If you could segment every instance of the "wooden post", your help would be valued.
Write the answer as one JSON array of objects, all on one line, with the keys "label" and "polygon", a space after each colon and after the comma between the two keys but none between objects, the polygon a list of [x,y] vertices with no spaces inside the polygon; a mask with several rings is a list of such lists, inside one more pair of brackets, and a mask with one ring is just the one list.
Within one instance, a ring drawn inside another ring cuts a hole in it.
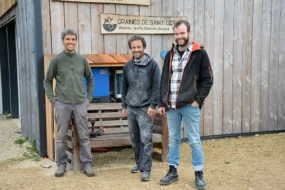
[{"label": "wooden post", "polygon": [[167,120],[166,116],[161,116],[163,117],[162,120],[163,120],[162,123],[163,124],[162,127],[162,151],[161,158],[162,162],[167,162],[168,160],[168,127]]},{"label": "wooden post", "polygon": [[74,171],[80,171],[81,169],[81,167],[79,155],[79,143],[77,129],[74,124],[74,121],[73,124],[73,138],[74,136],[73,141],[74,145],[73,150],[73,157],[74,155],[73,159],[74,157],[73,163],[74,161]]}]

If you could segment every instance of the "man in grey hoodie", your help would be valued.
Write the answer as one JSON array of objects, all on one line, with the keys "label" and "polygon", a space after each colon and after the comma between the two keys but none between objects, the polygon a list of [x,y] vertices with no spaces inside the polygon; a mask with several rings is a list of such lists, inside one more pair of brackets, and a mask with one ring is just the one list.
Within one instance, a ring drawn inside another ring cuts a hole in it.
[{"label": "man in grey hoodie", "polygon": [[160,80],[160,70],[155,60],[144,52],[146,48],[146,44],[145,40],[142,36],[134,35],[128,40],[129,47],[133,55],[133,59],[126,63],[123,69],[122,96],[122,112],[123,116],[128,116],[128,123],[131,141],[135,157],[136,166],[130,171],[133,173],[137,173],[142,172],[141,181],[148,181],[150,178],[150,173],[152,165],[152,160],[153,144],[152,140],[153,118],[156,112],[156,106],[158,105]]}]

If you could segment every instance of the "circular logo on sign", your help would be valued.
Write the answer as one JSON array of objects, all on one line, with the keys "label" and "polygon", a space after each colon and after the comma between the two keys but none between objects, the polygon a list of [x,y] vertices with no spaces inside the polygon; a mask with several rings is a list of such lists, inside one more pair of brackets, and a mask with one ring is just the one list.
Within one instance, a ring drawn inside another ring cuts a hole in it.
[{"label": "circular logo on sign", "polygon": [[111,21],[114,19],[109,17],[106,19],[105,20],[103,26],[103,27],[107,32],[111,32],[115,30],[117,26],[117,24],[111,24]]}]

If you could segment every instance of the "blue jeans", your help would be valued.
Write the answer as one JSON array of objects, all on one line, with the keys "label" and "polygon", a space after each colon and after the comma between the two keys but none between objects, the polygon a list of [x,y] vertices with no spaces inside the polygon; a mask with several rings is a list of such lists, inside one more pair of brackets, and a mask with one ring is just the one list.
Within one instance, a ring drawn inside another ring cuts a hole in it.
[{"label": "blue jeans", "polygon": [[192,153],[192,164],[195,171],[202,171],[204,164],[204,159],[202,147],[200,137],[199,129],[200,115],[200,111],[199,107],[194,107],[190,105],[186,106],[176,109],[171,109],[167,112],[167,116],[169,135],[169,140],[168,144],[169,152],[168,164],[173,166],[177,168],[179,164],[180,160],[180,146],[181,136],[180,138],[181,130],[181,122],[183,118],[184,125],[186,129],[189,143],[191,147]]}]

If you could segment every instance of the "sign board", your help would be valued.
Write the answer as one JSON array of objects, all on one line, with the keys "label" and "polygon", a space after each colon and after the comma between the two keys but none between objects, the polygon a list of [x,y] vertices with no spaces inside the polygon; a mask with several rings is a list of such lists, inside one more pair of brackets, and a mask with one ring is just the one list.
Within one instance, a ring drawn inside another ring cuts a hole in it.
[{"label": "sign board", "polygon": [[109,14],[100,14],[101,18],[100,17],[101,23],[101,33],[104,34],[172,34],[173,32],[173,26],[175,22],[181,19],[186,20],[186,17],[152,17],[127,15]]},{"label": "sign board", "polygon": [[103,3],[120,4],[125,4],[138,5],[142,5],[149,6],[150,4],[150,0],[57,0],[60,1],[76,2],[89,3]]}]

